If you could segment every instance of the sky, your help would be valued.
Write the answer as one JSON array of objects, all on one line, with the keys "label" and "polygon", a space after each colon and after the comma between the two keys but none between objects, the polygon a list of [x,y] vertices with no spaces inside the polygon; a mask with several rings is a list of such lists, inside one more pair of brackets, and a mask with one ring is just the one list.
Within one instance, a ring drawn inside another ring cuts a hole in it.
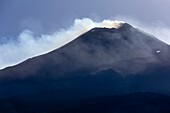
[{"label": "sky", "polygon": [[167,13],[170,9],[170,0],[114,0],[0,0],[0,37],[7,37],[5,38],[11,37],[15,38],[17,35],[25,29],[29,29],[38,35],[44,33],[50,33],[60,28],[65,28],[71,25],[75,18],[90,18],[96,21],[118,17],[124,17],[133,18],[148,24],[154,23],[165,24],[166,26],[170,26],[170,15]]},{"label": "sky", "polygon": [[[109,23],[114,23],[117,27],[117,22],[119,23],[119,21],[112,21],[113,20],[118,20],[130,23],[135,27],[137,27],[157,37],[166,43],[170,44],[170,16],[167,11],[170,11],[170,0],[106,0],[45,0],[0,0],[0,70],[6,67],[15,65],[29,58],[30,58],[47,53],[62,46],[76,38],[83,33],[87,32],[89,30],[94,27],[100,27]],[[105,19],[107,21],[102,21]]]}]

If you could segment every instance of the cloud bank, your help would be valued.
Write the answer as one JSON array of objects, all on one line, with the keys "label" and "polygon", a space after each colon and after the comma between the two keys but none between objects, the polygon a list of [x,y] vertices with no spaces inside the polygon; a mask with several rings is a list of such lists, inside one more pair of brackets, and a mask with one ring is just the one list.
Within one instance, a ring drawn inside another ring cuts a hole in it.
[{"label": "cloud bank", "polygon": [[27,59],[30,58],[44,54],[54,50],[64,45],[78,37],[80,35],[86,32],[95,27],[100,27],[115,28],[119,28],[122,23],[125,23],[122,21],[117,21],[105,20],[101,22],[95,22],[90,19],[86,18],[82,19],[77,19],[75,20],[73,25],[67,29],[60,29],[60,30],[55,32],[52,34],[42,34],[41,36],[37,37],[35,36],[33,32],[29,30],[25,30],[17,37],[17,41],[9,41],[0,45],[0,69],[15,65],[22,62]]}]

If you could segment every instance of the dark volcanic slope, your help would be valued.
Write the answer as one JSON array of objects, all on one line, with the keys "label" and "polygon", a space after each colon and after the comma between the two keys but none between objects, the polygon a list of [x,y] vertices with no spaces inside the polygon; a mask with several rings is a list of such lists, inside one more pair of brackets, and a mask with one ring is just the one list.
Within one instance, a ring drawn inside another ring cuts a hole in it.
[{"label": "dark volcanic slope", "polygon": [[17,66],[12,67],[1,71],[0,76],[8,76],[10,75],[15,77],[20,76],[22,77],[35,75],[42,76],[48,76],[52,75],[57,76],[70,72],[82,70],[86,70],[92,72],[96,72],[109,69],[112,69],[119,73],[127,75],[128,74],[135,74],[146,69],[155,65],[154,67],[159,66],[165,66],[170,64],[170,46],[153,37],[146,34],[145,33],[134,28],[128,24],[123,24],[119,29],[95,28],[84,34],[68,44],[48,54],[34,58],[28,60]]},{"label": "dark volcanic slope", "polygon": [[[0,112],[3,113],[169,113],[170,111],[170,97],[168,96],[152,93],[135,93],[137,94],[122,95],[118,96],[100,97],[96,97],[92,99],[89,98],[87,99],[71,100],[73,99],[61,101],[54,100],[57,98],[53,96],[53,99],[45,100],[35,100],[25,99],[25,97],[12,97],[14,98],[0,100]],[[41,96],[43,96],[47,97],[49,94],[45,93],[47,94],[38,94],[34,95],[37,99]],[[31,96],[32,95],[27,95],[27,98]]]},{"label": "dark volcanic slope", "polygon": [[164,93],[170,93],[170,84],[169,82],[170,78],[169,73],[170,67],[170,46],[162,42],[154,37],[150,36],[135,28],[134,28],[128,24],[124,24],[118,29],[95,28],[84,34],[73,41],[62,47],[56,50],[45,55],[39,56],[28,60],[16,66],[7,68],[0,71],[0,97],[8,97],[16,95],[21,95],[29,93],[45,91],[53,91],[58,92],[58,98],[80,98],[98,96],[102,96],[126,93],[146,91]]}]

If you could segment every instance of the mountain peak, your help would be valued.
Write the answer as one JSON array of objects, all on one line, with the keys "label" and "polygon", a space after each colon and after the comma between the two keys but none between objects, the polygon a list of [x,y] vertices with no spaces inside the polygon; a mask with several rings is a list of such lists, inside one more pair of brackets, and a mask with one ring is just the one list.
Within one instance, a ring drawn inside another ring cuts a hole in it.
[{"label": "mountain peak", "polygon": [[119,29],[126,29],[133,28],[133,26],[132,26],[128,23],[123,23],[120,27]]},{"label": "mountain peak", "polygon": [[92,32],[96,30],[100,31],[107,30],[111,30],[109,31],[114,30],[118,29],[117,30],[123,29],[121,30],[125,29],[123,30],[132,28],[134,27],[127,23],[119,23],[119,27],[115,28],[116,27],[96,27],[90,30]]},{"label": "mountain peak", "polygon": [[[162,87],[161,92],[170,92],[169,88],[167,84],[169,84],[170,56],[170,46],[152,36],[146,34],[126,23],[119,28],[95,28],[78,37],[74,40],[58,49],[55,50],[47,54],[32,58],[24,62],[13,67],[10,67],[0,71],[0,96],[11,96],[19,94],[24,92],[37,92],[37,88],[40,91],[49,90],[54,90],[60,92],[59,97],[65,98],[68,96],[75,96],[74,91],[76,91],[81,97],[89,95],[91,96],[96,95],[100,96],[104,94],[112,95],[118,93],[123,93],[141,91],[154,91],[159,92]],[[62,97],[61,93],[66,95],[66,97]],[[11,83],[6,87],[5,87],[7,83]],[[14,88],[16,91],[12,92]],[[149,84],[153,82],[153,85]]]},{"label": "mountain peak", "polygon": [[[168,58],[170,58],[170,54],[167,54],[170,49],[168,45],[155,38],[148,35],[133,27],[127,23],[123,23],[121,27],[117,29],[115,28],[94,28],[64,46],[49,53],[45,55],[34,58],[8,70],[15,70],[14,72],[20,73],[16,68],[22,68],[28,73],[24,73],[28,75],[35,73],[34,74],[47,67],[54,67],[49,70],[54,68],[56,73],[60,74],[69,73],[73,71],[84,70],[88,70],[93,73],[95,73],[103,70],[112,69],[121,74],[125,74],[125,75],[138,73],[146,69],[151,66],[155,65],[155,66],[169,63]],[[30,68],[32,70],[30,73]],[[21,73],[24,74],[23,71]],[[47,72],[50,73],[52,72]]]}]

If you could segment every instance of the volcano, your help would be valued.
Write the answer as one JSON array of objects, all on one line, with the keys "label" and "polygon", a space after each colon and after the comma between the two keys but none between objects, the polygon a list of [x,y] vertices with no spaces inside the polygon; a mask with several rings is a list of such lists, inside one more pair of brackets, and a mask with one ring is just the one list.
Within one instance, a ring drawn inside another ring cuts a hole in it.
[{"label": "volcano", "polygon": [[[147,108],[144,103],[153,104],[154,102],[163,99],[168,101],[160,101],[166,106],[170,106],[170,84],[170,46],[154,37],[137,28],[133,27],[127,23],[123,23],[119,28],[94,28],[78,37],[71,42],[47,54],[32,58],[29,59],[15,66],[4,69],[0,71],[0,112],[5,113],[10,113],[9,109],[13,109],[12,113],[26,113],[28,112],[35,113],[43,111],[46,113],[67,113],[76,107],[81,103],[81,106],[77,107],[80,109],[85,109],[90,113],[86,108],[86,104],[89,107],[93,102],[91,110],[97,109],[96,105],[102,107],[106,110],[108,106],[103,106],[106,100],[107,104],[109,96],[113,102],[121,103],[124,98],[133,97],[141,102],[145,102],[137,108],[146,107],[146,111],[142,112],[143,113],[147,112]],[[115,103],[108,109],[112,109],[112,113],[117,113]],[[169,111],[168,107],[164,108],[160,105],[160,113],[164,110]],[[147,101],[138,98],[145,98],[146,96],[153,99]],[[106,113],[106,111],[98,110],[97,113]],[[81,100],[86,100],[85,104],[81,102],[85,102]],[[155,98],[155,94],[159,99]],[[129,103],[133,100],[129,99]],[[124,110],[129,109],[125,107]],[[35,102],[37,107],[34,106]],[[109,106],[111,102],[109,100]],[[156,107],[151,106],[152,108]],[[137,104],[134,100],[135,104]],[[117,106],[121,108],[123,107]],[[46,104],[39,104],[44,103]]]}]

